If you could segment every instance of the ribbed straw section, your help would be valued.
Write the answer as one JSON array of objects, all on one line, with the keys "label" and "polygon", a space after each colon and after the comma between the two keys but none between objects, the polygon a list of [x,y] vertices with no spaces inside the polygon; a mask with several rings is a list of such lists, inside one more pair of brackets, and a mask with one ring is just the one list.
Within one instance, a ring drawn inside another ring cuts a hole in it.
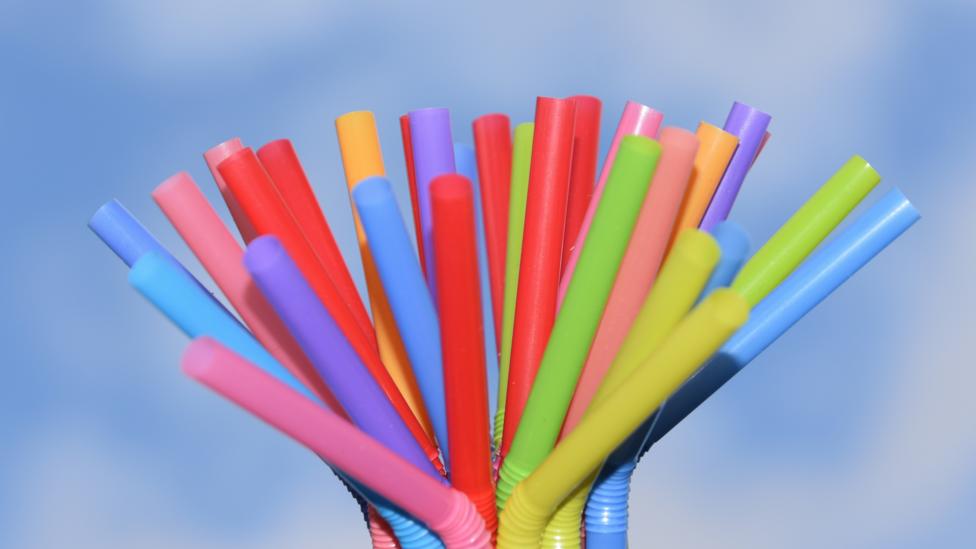
[{"label": "ribbed straw section", "polygon": [[451,509],[444,523],[439,525],[431,525],[440,535],[447,549],[490,549],[492,545],[492,537],[486,529],[484,521],[474,505],[461,492],[452,492],[453,499],[450,503]]},{"label": "ribbed straw section", "polygon": [[373,549],[399,549],[400,545],[398,544],[388,523],[380,517],[375,508],[369,507],[368,511],[369,531],[371,541]]},{"label": "ribbed straw section", "polygon": [[567,499],[557,510],[550,519],[547,525],[542,538],[541,547],[545,549],[580,549],[582,545],[580,533],[581,527],[581,517],[586,500],[586,497],[578,497],[574,495]]},{"label": "ribbed straw section", "polygon": [[501,448],[504,425],[505,414],[504,409],[504,402],[499,402],[494,418],[493,429],[493,446],[496,450]]},{"label": "ribbed straw section", "polygon": [[499,514],[504,509],[507,501],[512,494],[517,484],[529,476],[532,472],[521,467],[510,459],[506,459],[502,463],[496,488],[496,504]]},{"label": "ribbed straw section", "polygon": [[632,459],[618,464],[612,470],[603,472],[591,493],[586,506],[585,514],[588,549],[621,549],[627,547],[628,511],[628,504],[631,480],[636,464]]},{"label": "ribbed straw section", "polygon": [[484,528],[490,533],[492,546],[494,545],[497,535],[498,521],[494,491],[488,491],[478,497],[469,496],[477,511],[484,521]]},{"label": "ribbed straw section", "polygon": [[415,521],[400,511],[386,505],[376,506],[377,511],[392,529],[400,545],[404,549],[443,549],[444,545],[433,533],[420,523]]},{"label": "ribbed straw section", "polygon": [[544,529],[550,513],[538,508],[531,503],[526,496],[523,485],[517,485],[512,492],[500,517],[500,523],[497,549],[518,549],[538,547],[540,542],[540,534]]}]

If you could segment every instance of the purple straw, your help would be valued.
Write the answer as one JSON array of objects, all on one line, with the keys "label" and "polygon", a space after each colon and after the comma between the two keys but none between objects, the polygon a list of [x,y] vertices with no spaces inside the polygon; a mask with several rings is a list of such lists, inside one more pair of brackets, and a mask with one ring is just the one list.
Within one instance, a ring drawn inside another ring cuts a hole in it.
[{"label": "purple straw", "polygon": [[739,145],[732,157],[707,209],[699,225],[700,230],[710,231],[713,227],[727,218],[747,173],[761,144],[771,119],[770,115],[742,103],[735,102],[722,129],[739,137]]},{"label": "purple straw", "polygon": [[433,232],[433,222],[429,188],[432,181],[438,176],[456,172],[449,111],[445,108],[429,108],[409,112],[408,114],[414,162],[414,167],[420,216],[420,224],[422,235],[417,235],[417,239],[422,239],[425,258],[425,267],[428,285],[432,293],[436,295]]},{"label": "purple straw", "polygon": [[332,317],[311,288],[298,268],[276,237],[268,235],[254,239],[245,251],[244,263],[259,288],[275,309],[309,359],[354,423],[362,430],[434,478],[442,478],[348,341]]}]

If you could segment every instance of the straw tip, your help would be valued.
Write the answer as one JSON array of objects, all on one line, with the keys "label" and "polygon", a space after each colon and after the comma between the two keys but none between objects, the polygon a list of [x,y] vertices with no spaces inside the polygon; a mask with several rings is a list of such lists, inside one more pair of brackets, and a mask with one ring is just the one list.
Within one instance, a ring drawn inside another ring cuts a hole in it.
[{"label": "straw tip", "polygon": [[181,187],[195,184],[191,176],[186,171],[181,171],[165,179],[153,190],[151,194],[153,198],[158,200],[160,196],[168,194],[175,191]]},{"label": "straw tip", "polygon": [[244,254],[244,264],[248,271],[255,273],[266,271],[279,262],[286,254],[285,250],[279,239],[272,235],[264,235],[256,238],[249,243]]},{"label": "straw tip", "polygon": [[748,319],[750,308],[746,299],[738,292],[730,288],[718,288],[710,295],[703,304],[709,306],[711,317],[724,327],[734,330],[745,324]]},{"label": "straw tip", "polygon": [[294,147],[291,141],[286,138],[282,138],[270,141],[259,148],[257,154],[260,156],[270,153],[294,151]]},{"label": "straw tip", "polygon": [[242,149],[243,145],[240,137],[234,137],[215,146],[205,151],[204,156],[206,163],[212,168],[216,167],[219,163],[232,154]]},{"label": "straw tip", "polygon": [[100,230],[104,227],[105,223],[110,221],[113,216],[117,213],[126,211],[123,205],[117,199],[113,198],[100,206],[90,217],[87,226],[97,234],[100,234]]},{"label": "straw tip", "polygon": [[661,150],[661,146],[659,142],[653,139],[639,135],[626,135],[621,139],[618,151],[628,150],[636,154],[644,156],[655,156],[660,154]]},{"label": "straw tip", "polygon": [[722,251],[715,238],[709,233],[699,229],[690,228],[684,230],[678,235],[671,253],[678,254],[687,261],[705,269],[711,269],[718,261]]},{"label": "straw tip", "polygon": [[469,179],[459,174],[451,173],[438,176],[431,181],[430,190],[432,196],[439,200],[463,200],[469,198],[472,194],[472,185]]},{"label": "straw tip", "polygon": [[357,206],[366,206],[375,205],[390,200],[393,195],[391,184],[387,178],[382,176],[370,176],[358,182],[352,192],[353,198]]},{"label": "straw tip", "polygon": [[350,123],[361,123],[368,122],[372,123],[375,119],[374,112],[367,110],[357,110],[353,111],[347,112],[335,118],[335,124],[338,126]]},{"label": "straw tip", "polygon": [[131,266],[128,275],[128,281],[131,286],[138,289],[144,288],[154,280],[170,266],[167,259],[162,255],[154,251],[148,251],[136,259]]},{"label": "straw tip", "polygon": [[210,337],[203,336],[193,340],[184,352],[181,358],[181,368],[185,374],[194,379],[199,379],[205,376],[215,363],[222,348],[219,342]]}]

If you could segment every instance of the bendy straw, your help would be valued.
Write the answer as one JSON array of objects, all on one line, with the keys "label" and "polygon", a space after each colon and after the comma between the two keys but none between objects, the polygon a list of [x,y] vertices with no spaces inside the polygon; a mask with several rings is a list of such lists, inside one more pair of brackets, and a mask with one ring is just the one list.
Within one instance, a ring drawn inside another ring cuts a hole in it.
[{"label": "bendy straw", "polygon": [[658,349],[624,384],[582,421],[540,465],[536,470],[516,487],[500,518],[499,549],[530,547],[538,544],[547,520],[557,505],[577,486],[593,474],[605,457],[686,379],[748,318],[748,304],[732,290],[721,288],[704,301],[675,328]]},{"label": "bendy straw", "polygon": [[369,316],[319,203],[292,144],[288,139],[280,139],[262,146],[257,152],[258,159],[270,177],[282,200],[294,218],[312,249],[331,279],[336,289],[364,333],[371,333],[373,329]]},{"label": "bendy straw", "polygon": [[599,149],[600,125],[602,103],[597,97],[584,95],[572,96],[576,104],[573,144],[573,151],[563,244],[562,261],[563,269],[568,264],[593,194]]},{"label": "bendy straw", "polygon": [[680,128],[668,127],[661,132],[662,153],[630,239],[613,287],[578,383],[562,429],[564,433],[572,430],[584,411],[616,354],[654,281],[665,253],[676,214],[684,194],[698,146],[698,141],[694,134]]},{"label": "bendy straw", "polygon": [[737,290],[753,305],[757,303],[788,275],[853,209],[880,182],[880,175],[860,156],[854,155],[818,189],[745,264],[733,283],[733,287]]},{"label": "bendy straw", "polygon": [[574,100],[539,97],[537,101],[519,272],[508,376],[501,455],[506,455],[516,431],[556,315],[562,244],[571,161],[575,104]]},{"label": "bendy straw", "polygon": [[273,236],[264,236],[252,241],[245,252],[244,263],[262,292],[299,343],[308,357],[356,425],[425,472],[436,477],[439,473],[432,463],[436,463],[436,455],[432,460],[399,415],[391,402],[402,395],[385,393],[374,372],[367,369],[327,309],[322,306],[295,263],[288,255],[281,243]]},{"label": "bendy straw", "polygon": [[652,444],[658,440],[795,323],[897,238],[920,218],[919,213],[898,189],[892,189],[821,249],[808,258],[753,309],[751,321],[724,347],[722,352],[674,395],[663,409],[648,442]]},{"label": "bendy straw", "polygon": [[432,430],[427,412],[403,342],[398,332],[394,318],[372,257],[359,215],[352,198],[352,192],[364,178],[376,176],[385,176],[385,168],[378,134],[373,113],[366,111],[357,111],[343,114],[335,120],[335,125],[353,217],[370,306],[372,311],[378,349],[381,360],[412,411],[430,435]]},{"label": "bendy straw", "polygon": [[493,315],[493,303],[488,260],[485,227],[485,221],[478,176],[475,150],[470,145],[455,143],[455,160],[458,174],[466,178],[473,189],[473,199],[476,243],[477,247],[477,267],[479,279],[480,310],[482,315],[485,363],[489,403],[489,414],[494,414],[497,400],[498,374],[498,346]]},{"label": "bendy straw", "polygon": [[560,283],[560,302],[564,299],[584,241],[597,208],[605,185],[616,156],[619,145],[623,137],[627,135],[639,135],[653,139],[657,138],[659,128],[663,120],[663,114],[647,106],[637,102],[628,100],[625,106],[601,169],[600,175],[595,186],[575,242],[566,244],[572,246],[571,255],[563,270]]},{"label": "bendy straw", "polygon": [[[257,416],[313,451],[328,462],[401,509],[427,524],[449,549],[487,549],[490,545],[490,538],[481,518],[463,495],[427,475],[361,431],[264,374],[240,357],[207,338],[195,341],[184,354],[183,363],[184,372]],[[406,548],[409,540],[400,540]]]},{"label": "bendy straw", "polygon": [[739,145],[729,162],[724,174],[703,216],[699,226],[705,230],[709,230],[715,225],[727,218],[747,173],[757,156],[759,148],[771,119],[769,115],[759,110],[739,102],[735,102],[722,129],[738,137]]},{"label": "bendy straw", "polygon": [[243,250],[219,218],[202,193],[188,174],[181,172],[165,180],[151,193],[155,201],[259,342],[280,362],[306,386],[338,413],[342,413],[333,396],[284,325],[275,314],[273,309],[261,295],[243,264]]},{"label": "bendy straw", "polygon": [[399,333],[407,352],[440,448],[445,458],[449,457],[448,435],[438,319],[436,310],[394,195],[388,179],[380,177],[372,177],[360,181],[352,193],[368,244]]},{"label": "bendy straw", "polygon": [[658,142],[639,136],[625,136],[621,142],[599,206],[593,218],[574,276],[547,343],[522,419],[509,452],[502,463],[496,499],[500,510],[515,484],[530,474],[545,458],[555,444],[582,367],[587,355],[612,286],[660,154]]},{"label": "bendy straw", "polygon": [[493,319],[497,346],[496,351],[500,351],[502,326],[502,306],[504,295],[505,264],[512,157],[512,137],[509,117],[503,114],[488,114],[475,119],[472,124],[477,162],[478,177],[485,233],[491,289]]},{"label": "bendy straw", "polygon": [[228,157],[244,148],[240,139],[236,137],[219,144],[207,150],[204,154],[204,159],[212,176],[237,228],[239,233],[245,244],[256,238],[258,234],[245,214],[216,167]]},{"label": "bendy straw", "polygon": [[527,197],[529,172],[534,131],[534,123],[521,123],[514,129],[512,168],[506,251],[502,331],[500,335],[501,347],[499,362],[499,383],[497,405],[493,428],[493,441],[496,451],[500,451],[505,421],[505,403],[507,399],[507,389],[519,271],[521,258],[525,208]]},{"label": "bendy straw", "polygon": [[417,198],[421,232],[417,238],[423,240],[424,258],[428,283],[432,290],[436,287],[433,265],[432,222],[429,187],[435,177],[456,171],[453,153],[453,141],[451,132],[449,111],[444,108],[429,108],[408,112],[417,194]]},{"label": "bendy straw", "polygon": [[189,337],[209,336],[219,341],[307,398],[317,399],[306,387],[264,349],[243,326],[221,307],[200,287],[175,266],[157,253],[151,252],[142,256],[132,267],[128,276],[129,283],[163,313]]},{"label": "bendy straw", "polygon": [[423,245],[422,231],[418,197],[411,135],[410,134],[409,115],[402,115],[399,119],[401,131],[401,135],[405,164],[405,169],[408,181],[409,191],[411,202],[415,241],[422,270],[426,274],[426,263]]},{"label": "bendy straw", "polygon": [[218,168],[246,214],[261,235],[273,235],[279,239],[314,291],[317,297],[333,317],[366,366],[381,385],[384,391],[414,435],[423,444],[429,457],[436,459],[437,451],[390,377],[379,357],[373,336],[362,331],[317,258],[294,219],[280,199],[269,178],[250,149],[243,149],[220,164]]},{"label": "bendy straw", "polygon": [[430,187],[432,208],[439,315],[450,447],[450,478],[452,486],[466,494],[481,514],[489,531],[493,533],[497,525],[490,465],[491,457],[486,370],[484,358],[483,316],[480,295],[481,282],[477,254],[474,194],[470,181],[460,175],[449,174],[435,178]]},{"label": "bendy straw", "polygon": [[[654,353],[662,342],[693,306],[718,259],[719,249],[713,238],[704,232],[692,229],[682,233],[664,266],[656,283],[645,300],[620,352],[592,397],[589,407],[581,416],[581,420],[587,416],[593,408],[597,407]],[[573,492],[557,509],[545,532],[545,539],[575,537],[579,529],[580,515],[590,491],[591,479]],[[564,426],[564,437],[576,426]]]},{"label": "bendy straw", "polygon": [[672,247],[676,236],[686,229],[698,227],[712,197],[738,145],[738,138],[734,135],[706,122],[701,122],[696,131],[700,146],[695,157],[693,169],[686,192],[675,223],[668,249]]},{"label": "bendy straw", "polygon": [[621,540],[626,540],[628,486],[638,457],[760,353],[796,322],[914,223],[919,214],[898,190],[892,190],[821,250],[813,255],[753,310],[749,322],[727,342],[719,353],[711,358],[706,366],[673,395],[636,431],[611,456],[603,470],[586,506],[587,543],[600,547],[619,547]]}]

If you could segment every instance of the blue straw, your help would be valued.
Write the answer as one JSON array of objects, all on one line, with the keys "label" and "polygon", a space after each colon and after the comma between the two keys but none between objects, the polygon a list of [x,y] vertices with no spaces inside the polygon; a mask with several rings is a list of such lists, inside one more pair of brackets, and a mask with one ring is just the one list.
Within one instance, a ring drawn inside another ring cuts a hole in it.
[{"label": "blue straw", "polygon": [[145,227],[117,200],[113,199],[101,206],[89,220],[88,226],[128,267],[132,267],[143,255],[149,252],[154,252],[179,266],[179,263]]},{"label": "blue straw", "polygon": [[401,339],[407,353],[445,462],[448,462],[448,434],[439,327],[436,309],[389,181],[383,177],[370,177],[357,184],[352,194],[374,262],[376,266]]},{"label": "blue straw", "polygon": [[136,261],[129,273],[129,283],[151,302],[189,337],[209,336],[256,365],[267,373],[314,402],[321,402],[282,365],[271,356],[244,327],[213,299],[209,294],[169,260],[155,252],[148,252]]},{"label": "blue straw", "polygon": [[701,294],[700,300],[712,293],[717,288],[729,286],[737,273],[748,257],[750,246],[750,242],[748,234],[741,226],[733,222],[725,221],[712,228],[710,232],[715,238],[720,248],[720,258]]},{"label": "blue straw", "polygon": [[753,309],[749,320],[704,367],[668,400],[647,443],[651,445],[667,433],[727,381],[790,328],[794,324],[918,220],[920,215],[899,189],[892,189],[848,227],[803,263],[785,280]]},{"label": "blue straw", "polygon": [[494,417],[497,406],[497,396],[499,380],[498,349],[493,318],[492,298],[487,254],[486,237],[481,195],[477,173],[476,154],[474,148],[467,144],[454,143],[454,153],[457,173],[469,179],[472,185],[474,199],[477,248],[485,343],[484,342],[485,359],[489,397],[489,417]]}]

